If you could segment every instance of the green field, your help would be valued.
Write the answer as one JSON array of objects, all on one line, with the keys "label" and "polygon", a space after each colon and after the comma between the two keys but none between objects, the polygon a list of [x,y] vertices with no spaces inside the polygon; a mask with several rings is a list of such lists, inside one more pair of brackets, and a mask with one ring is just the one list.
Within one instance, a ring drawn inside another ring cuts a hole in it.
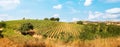
[{"label": "green field", "polygon": [[75,39],[79,39],[80,32],[82,32],[83,25],[74,24],[72,23],[58,22],[51,21],[45,20],[46,21],[42,20],[15,20],[13,21],[8,21],[6,22],[7,26],[6,28],[10,30],[17,31],[18,31],[19,27],[24,23],[27,23],[28,22],[33,24],[36,32],[36,34],[41,35],[46,38],[57,39],[61,39],[59,40],[63,39],[67,39],[71,37]]},{"label": "green field", "polygon": [[[107,25],[103,23],[98,23],[97,25],[93,24],[86,24],[88,25],[80,24],[72,23],[62,22],[58,22],[47,20],[32,20],[28,19],[30,20],[20,20],[6,21],[6,28],[5,28],[3,33],[2,33],[4,37],[9,39],[14,42],[19,44],[23,44],[29,41],[39,41],[37,40],[42,41],[47,41],[45,40],[50,39],[56,41],[61,41],[66,43],[73,42],[77,40],[81,41],[94,40],[99,38],[103,38],[104,40],[104,38],[119,37],[120,33],[119,30],[120,32],[120,26],[114,25]],[[20,34],[20,33],[19,29],[22,24],[24,24],[25,23],[29,23],[33,24],[34,28],[35,34],[39,36],[43,36],[42,37],[41,39],[35,38],[31,36],[27,35],[24,35]]]}]

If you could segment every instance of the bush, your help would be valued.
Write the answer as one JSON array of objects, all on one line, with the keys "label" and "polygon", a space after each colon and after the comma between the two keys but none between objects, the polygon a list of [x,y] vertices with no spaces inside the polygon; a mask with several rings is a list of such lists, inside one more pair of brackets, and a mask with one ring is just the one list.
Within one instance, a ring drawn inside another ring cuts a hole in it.
[{"label": "bush", "polygon": [[0,23],[0,28],[3,28],[1,27],[5,28],[6,27],[6,23],[3,21],[1,22]]},{"label": "bush", "polygon": [[93,24],[88,24],[84,26],[84,31],[86,32],[97,33],[97,25]]},{"label": "bush", "polygon": [[82,40],[92,40],[96,38],[96,35],[95,34],[88,31],[84,32],[81,32],[79,38]]},{"label": "bush", "polygon": [[50,20],[48,18],[44,18],[44,20]]},{"label": "bush", "polygon": [[98,37],[105,38],[112,37],[116,37],[120,35],[120,26],[114,25],[107,25],[104,23],[98,23],[97,25],[93,24],[90,24],[84,25],[84,29],[82,30],[85,32],[81,32],[80,35],[80,39],[85,40],[89,40],[94,39]]},{"label": "bush", "polygon": [[114,25],[109,25],[107,29],[108,33],[112,35],[112,36],[116,36],[120,35],[120,26]]},{"label": "bush", "polygon": [[20,29],[19,29],[22,34],[25,35],[26,35],[29,30],[33,30],[34,27],[33,26],[31,23],[25,23],[21,25]]},{"label": "bush", "polygon": [[6,27],[6,24],[3,20],[1,23],[0,21],[0,38],[3,38],[3,33],[2,35],[3,29],[4,28]]},{"label": "bush", "polygon": [[50,19],[51,21],[55,21],[59,22],[60,18],[56,18],[52,17]]},{"label": "bush", "polygon": [[77,21],[77,24],[83,24],[83,22],[81,21]]}]

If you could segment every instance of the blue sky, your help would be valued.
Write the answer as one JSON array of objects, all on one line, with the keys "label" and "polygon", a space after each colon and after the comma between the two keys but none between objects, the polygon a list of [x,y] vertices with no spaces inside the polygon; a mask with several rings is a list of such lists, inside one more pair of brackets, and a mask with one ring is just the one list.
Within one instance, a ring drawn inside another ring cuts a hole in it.
[{"label": "blue sky", "polygon": [[85,20],[94,21],[120,21],[120,0],[0,0],[0,20],[13,20],[22,19],[23,17],[31,19],[44,19],[46,17],[50,18],[51,17],[59,17],[61,22],[62,21],[68,22],[82,20],[87,21]]}]

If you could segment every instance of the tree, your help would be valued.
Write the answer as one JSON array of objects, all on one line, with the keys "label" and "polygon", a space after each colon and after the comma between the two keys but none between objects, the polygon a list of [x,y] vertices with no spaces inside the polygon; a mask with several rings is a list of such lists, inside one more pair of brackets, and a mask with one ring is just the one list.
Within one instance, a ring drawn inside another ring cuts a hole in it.
[{"label": "tree", "polygon": [[23,20],[25,20],[25,17],[23,17]]},{"label": "tree", "polygon": [[53,21],[59,21],[60,19],[61,18],[57,18],[51,17],[50,20]]},{"label": "tree", "polygon": [[55,21],[55,18],[53,17],[50,18],[51,21]]},{"label": "tree", "polygon": [[83,24],[83,22],[81,21],[77,21],[77,24]]},{"label": "tree", "polygon": [[0,23],[0,28],[5,28],[6,27],[6,23],[3,21],[1,22]]},{"label": "tree", "polygon": [[56,22],[57,21],[61,20],[59,18],[55,18]]},{"label": "tree", "polygon": [[25,23],[23,24],[22,24],[20,28],[20,32],[24,35],[26,35],[29,30],[33,30],[34,28],[32,24],[30,23]]},{"label": "tree", "polygon": [[50,20],[48,18],[44,18],[44,20]]}]

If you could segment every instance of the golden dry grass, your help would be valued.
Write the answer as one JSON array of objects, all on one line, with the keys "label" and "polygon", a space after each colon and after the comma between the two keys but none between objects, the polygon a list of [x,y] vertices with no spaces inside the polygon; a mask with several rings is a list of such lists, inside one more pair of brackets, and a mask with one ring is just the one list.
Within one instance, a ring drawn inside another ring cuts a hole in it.
[{"label": "golden dry grass", "polygon": [[111,38],[101,39],[101,38],[93,40],[80,41],[74,41],[71,45],[75,47],[120,47],[120,37],[118,38]]},{"label": "golden dry grass", "polygon": [[17,47],[17,44],[14,43],[10,40],[6,38],[0,38],[0,47]]},{"label": "golden dry grass", "polygon": [[23,44],[17,44],[6,38],[1,38],[0,41],[0,47],[120,47],[120,37],[116,38],[109,38],[101,39],[101,38],[93,40],[88,40],[84,41],[78,40],[72,42],[66,43],[60,41],[56,41],[48,39],[44,40],[45,41],[35,40],[30,40],[26,42]]}]

